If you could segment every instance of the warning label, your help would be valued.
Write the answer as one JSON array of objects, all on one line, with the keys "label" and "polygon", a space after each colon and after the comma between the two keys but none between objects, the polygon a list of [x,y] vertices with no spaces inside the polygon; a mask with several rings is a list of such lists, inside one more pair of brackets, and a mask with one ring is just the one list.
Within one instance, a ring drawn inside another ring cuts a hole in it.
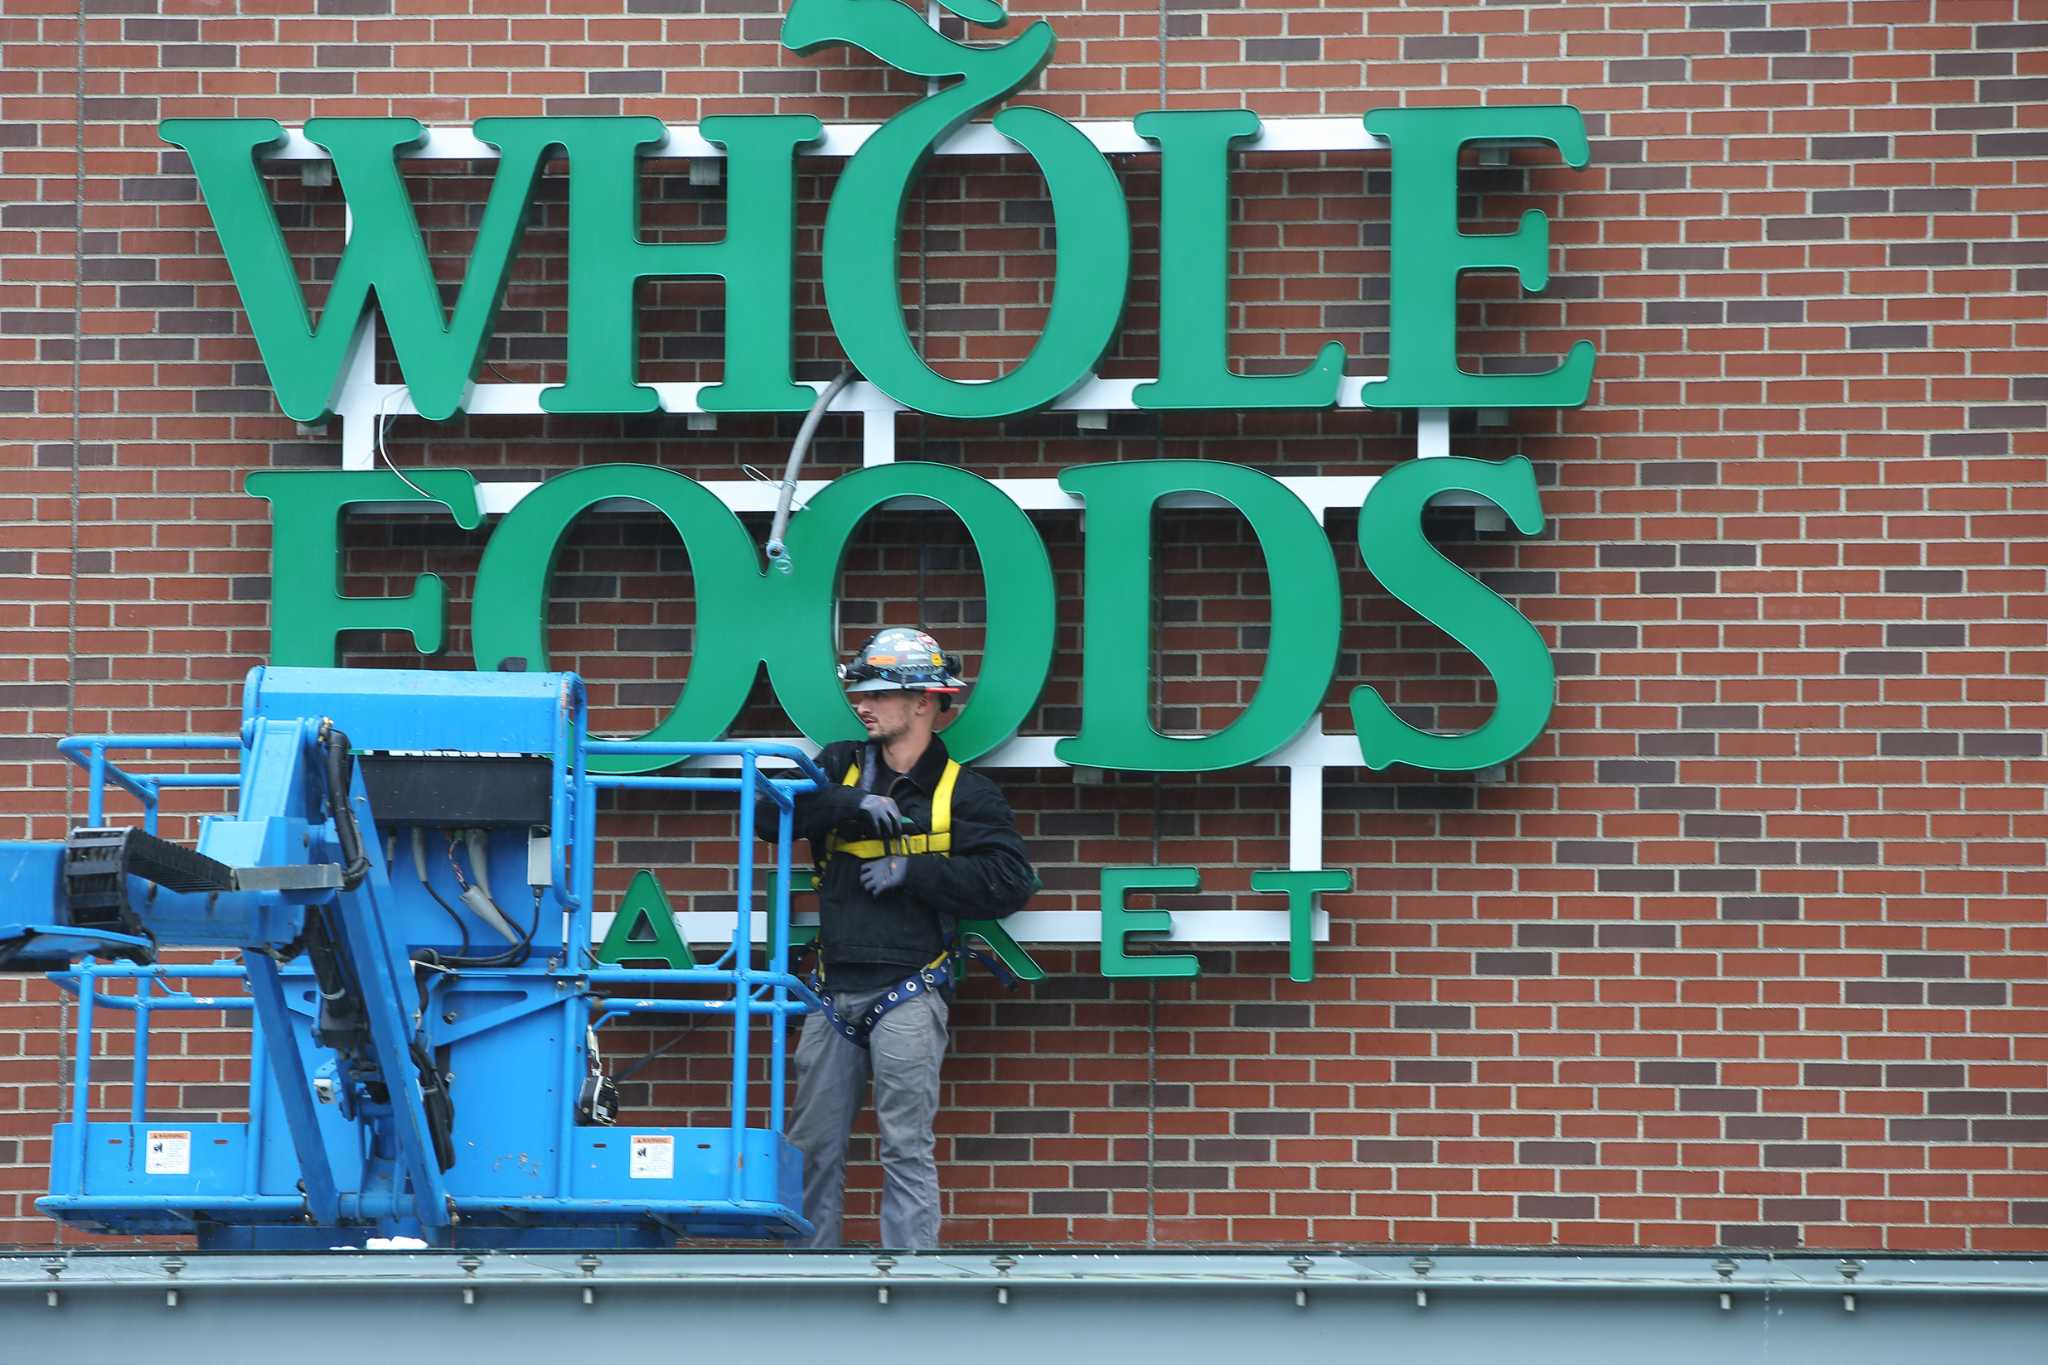
[{"label": "warning label", "polygon": [[190,1173],[191,1155],[191,1130],[148,1130],[145,1141],[145,1173],[152,1175],[186,1175]]},{"label": "warning label", "polygon": [[668,1180],[674,1177],[674,1136],[665,1134],[649,1135],[633,1135],[630,1140],[629,1177],[633,1179],[649,1179]]}]

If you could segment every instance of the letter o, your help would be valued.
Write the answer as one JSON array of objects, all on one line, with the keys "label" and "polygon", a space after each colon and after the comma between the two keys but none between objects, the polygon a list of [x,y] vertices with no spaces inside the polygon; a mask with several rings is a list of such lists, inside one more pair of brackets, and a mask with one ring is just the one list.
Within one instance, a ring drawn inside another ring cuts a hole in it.
[{"label": "letter o", "polygon": [[[703,740],[721,736],[747,699],[760,659],[755,612],[762,582],[759,555],[739,519],[708,490],[680,473],[654,466],[604,465],[579,470],[545,481],[507,513],[489,540],[480,565],[473,614],[474,653],[479,669],[496,671],[506,659],[524,658],[529,671],[546,671],[548,664],[546,615],[549,588],[561,539],[578,517],[602,500],[629,499],[648,504],[667,518],[683,541],[692,569],[696,615],[691,668],[675,707],[644,739],[664,741]],[[638,773],[670,766],[679,760],[663,755],[591,755],[591,771]]]},{"label": "letter o", "polygon": [[787,541],[795,572],[771,583],[770,598],[781,598],[773,620],[782,627],[763,641],[776,694],[789,715],[810,738],[821,742],[859,732],[836,675],[837,653],[829,610],[847,543],[867,515],[890,498],[917,496],[940,502],[965,525],[982,565],[988,613],[985,650],[966,706],[944,733],[950,754],[962,762],[986,753],[1011,736],[1034,707],[1050,666],[1054,642],[1054,580],[1044,544],[1024,511],[990,482],[955,466],[903,461],[859,470],[831,482],[792,522]]}]

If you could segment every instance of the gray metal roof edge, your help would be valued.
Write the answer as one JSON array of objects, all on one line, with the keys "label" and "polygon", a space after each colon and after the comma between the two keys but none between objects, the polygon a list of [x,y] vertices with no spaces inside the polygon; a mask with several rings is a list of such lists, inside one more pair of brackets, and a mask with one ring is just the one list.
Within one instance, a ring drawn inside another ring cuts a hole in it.
[{"label": "gray metal roof edge", "polygon": [[1080,1252],[1032,1250],[917,1253],[744,1251],[594,1252],[342,1251],[286,1254],[80,1251],[0,1254],[0,1292],[94,1292],[331,1287],[337,1289],[598,1287],[679,1293],[740,1286],[833,1290],[1002,1288],[1085,1292],[1092,1288],[1228,1291],[1315,1289],[1320,1292],[1422,1291],[1919,1295],[2048,1297],[2048,1258],[1968,1258],[1872,1255],[1661,1254],[1281,1251],[1258,1252]]}]

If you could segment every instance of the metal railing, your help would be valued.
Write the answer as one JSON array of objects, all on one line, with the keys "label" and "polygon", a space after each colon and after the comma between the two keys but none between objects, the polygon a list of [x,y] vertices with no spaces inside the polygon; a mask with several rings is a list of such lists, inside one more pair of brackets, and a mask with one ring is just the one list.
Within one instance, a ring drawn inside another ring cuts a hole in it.
[{"label": "metal railing", "polygon": [[[577,1094],[581,1030],[638,1014],[730,1016],[733,1024],[728,1195],[742,1205],[741,1161],[750,1103],[750,1034],[757,1015],[765,1015],[769,1033],[768,1129],[780,1135],[784,1127],[788,1020],[820,1005],[814,992],[790,970],[790,873],[795,795],[830,782],[803,749],[779,742],[673,742],[588,739],[583,732],[581,688],[561,710],[556,733],[550,858],[554,897],[566,914],[563,958],[554,975],[586,984],[565,998],[562,1095]],[[729,792],[739,797],[733,934],[723,953],[710,965],[664,970],[598,966],[590,952],[597,792],[608,791]],[[229,960],[188,966],[106,963],[89,956],[50,978],[79,999],[70,1138],[72,1203],[84,1199],[96,1009],[123,1010],[135,1014],[130,1121],[147,1123],[150,1024],[155,1015],[179,1011],[251,1011],[255,1003],[249,995],[200,996],[170,983],[206,980],[246,985],[247,968]],[[131,773],[109,755],[153,750],[241,752],[240,736],[108,735],[64,738],[57,749],[88,773],[88,823],[102,826],[109,783],[140,801],[145,831],[156,833],[162,794],[168,790],[240,787],[241,773]],[[753,967],[751,923],[755,886],[756,801],[763,798],[776,807],[775,870],[768,909],[772,944],[764,968]],[[591,773],[591,756],[738,757],[736,773],[665,775]],[[261,1029],[252,1029],[247,1191],[257,1187],[268,1075]],[[576,1108],[565,1102],[560,1130],[557,1200],[568,1203]],[[724,998],[675,998],[647,994],[645,988],[730,986]],[[597,993],[612,985],[642,988],[638,994],[607,997]],[[790,765],[795,775],[770,775],[762,760]],[[103,989],[117,980],[137,983],[129,993]]]}]

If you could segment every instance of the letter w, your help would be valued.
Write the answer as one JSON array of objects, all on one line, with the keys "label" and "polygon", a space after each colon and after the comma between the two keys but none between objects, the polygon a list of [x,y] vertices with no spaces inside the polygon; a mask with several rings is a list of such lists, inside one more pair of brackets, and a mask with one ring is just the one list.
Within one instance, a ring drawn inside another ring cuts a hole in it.
[{"label": "letter w", "polygon": [[330,152],[352,216],[351,230],[316,327],[256,161],[284,141],[282,125],[271,119],[180,119],[163,121],[158,135],[187,152],[284,413],[300,421],[320,421],[332,411],[355,338],[370,324],[369,295],[374,291],[416,411],[434,421],[460,410],[499,305],[541,161],[554,145],[524,120],[485,120],[476,130],[508,133],[451,322],[444,313],[429,256],[396,160],[398,152],[418,146],[426,136],[419,121],[402,118],[310,119],[306,138]]}]

